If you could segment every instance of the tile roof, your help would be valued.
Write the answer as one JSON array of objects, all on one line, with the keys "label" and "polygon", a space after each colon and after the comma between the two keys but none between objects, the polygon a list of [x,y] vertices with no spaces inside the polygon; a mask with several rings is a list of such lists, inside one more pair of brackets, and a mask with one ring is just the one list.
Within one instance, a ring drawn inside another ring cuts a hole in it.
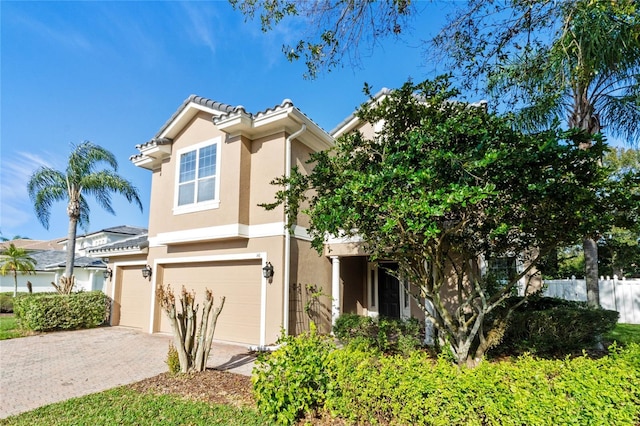
[{"label": "tile roof", "polygon": [[236,106],[234,109],[224,114],[219,116],[213,117],[213,123],[215,124],[220,121],[230,117],[234,115],[243,113],[250,118],[258,118],[280,110],[292,107],[305,117],[312,123],[320,129],[324,131],[324,129],[317,123],[313,120],[306,114],[293,104],[292,100],[287,98],[283,100],[280,104],[265,109],[256,113],[251,113],[246,111],[244,107],[241,105]]},{"label": "tile roof", "polygon": [[[77,239],[81,238],[85,238],[89,236],[98,234],[103,233],[116,234],[125,235],[129,235],[133,236],[136,235],[145,234],[148,232],[147,228],[125,225],[116,226],[89,233],[78,235]],[[66,242],[68,238],[60,239],[60,242]]]},{"label": "tile roof", "polygon": [[192,94],[190,95],[174,113],[165,123],[160,129],[157,133],[154,139],[160,138],[162,134],[170,125],[182,112],[191,102],[195,103],[199,105],[226,113],[233,112],[238,108],[231,105],[219,102],[206,98]]},{"label": "tile roof", "polygon": [[[45,250],[31,253],[30,256],[36,261],[35,270],[38,271],[43,271],[48,269],[63,268],[66,264],[66,251],[56,250]],[[82,256],[75,256],[74,267],[79,268],[85,268],[89,267],[102,268],[106,268],[106,263],[99,259]]]}]

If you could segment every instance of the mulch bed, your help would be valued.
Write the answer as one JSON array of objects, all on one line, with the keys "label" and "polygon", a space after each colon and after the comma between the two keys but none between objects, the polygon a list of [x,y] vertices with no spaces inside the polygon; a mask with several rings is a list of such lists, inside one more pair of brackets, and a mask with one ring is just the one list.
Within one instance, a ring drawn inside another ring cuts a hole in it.
[{"label": "mulch bed", "polygon": [[[140,392],[161,395],[168,394],[177,395],[192,400],[202,401],[214,404],[225,404],[240,407],[256,408],[256,403],[253,395],[251,378],[243,375],[211,369],[207,369],[205,372],[186,374],[178,374],[164,373],[129,385],[130,388]],[[308,416],[299,421],[299,425],[332,426],[339,426],[346,425],[342,420]]]}]

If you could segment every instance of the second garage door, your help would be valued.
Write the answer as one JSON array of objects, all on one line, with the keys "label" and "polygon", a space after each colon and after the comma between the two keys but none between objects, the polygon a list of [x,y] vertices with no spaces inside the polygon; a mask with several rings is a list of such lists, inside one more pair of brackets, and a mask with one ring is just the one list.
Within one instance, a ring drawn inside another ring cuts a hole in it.
[{"label": "second garage door", "polygon": [[[218,319],[214,337],[217,340],[251,344],[260,344],[260,309],[262,273],[260,261],[250,261],[236,261],[170,264],[162,265],[163,271],[162,280],[164,285],[170,284],[174,291],[178,293],[184,285],[188,291],[194,290],[201,309],[205,288],[212,290],[217,305],[221,296],[226,296],[225,305]],[[171,332],[171,326],[165,313],[161,312],[159,331]]]},{"label": "second garage door", "polygon": [[142,277],[139,266],[118,267],[118,273],[114,307],[114,316],[112,324],[129,327],[139,328],[147,332],[149,329],[149,322],[151,303],[151,284],[149,280]]}]

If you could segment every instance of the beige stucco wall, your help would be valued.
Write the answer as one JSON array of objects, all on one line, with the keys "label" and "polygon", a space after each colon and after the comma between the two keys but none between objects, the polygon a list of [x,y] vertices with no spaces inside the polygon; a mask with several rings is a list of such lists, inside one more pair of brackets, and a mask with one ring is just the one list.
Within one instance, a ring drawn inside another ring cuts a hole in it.
[{"label": "beige stucco wall", "polygon": [[[331,263],[329,259],[318,254],[311,246],[311,242],[296,238],[291,238],[291,271],[290,280],[291,286],[289,308],[289,328],[291,334],[296,334],[309,329],[309,321],[314,321],[321,332],[327,333],[331,331]],[[317,297],[312,297],[312,293],[318,293]],[[304,308],[309,304],[309,309]]]},{"label": "beige stucco wall", "polygon": [[[210,227],[228,224],[261,224],[282,221],[282,208],[267,212],[257,204],[272,201],[277,188],[269,184],[272,179],[283,174],[284,156],[284,133],[276,134],[252,141],[244,136],[229,137],[212,124],[210,115],[201,111],[175,139],[172,146],[172,155],[153,174],[149,221],[149,233],[151,237],[161,233],[192,229],[196,227]],[[180,150],[220,136],[220,168],[217,174],[220,181],[219,208],[197,212],[178,214],[173,214],[175,202],[176,176],[178,168]]]},{"label": "beige stucco wall", "polygon": [[248,207],[249,215],[249,221],[251,225],[279,222],[284,222],[284,209],[280,206],[271,211],[268,211],[257,205],[263,203],[272,203],[275,199],[275,194],[279,188],[269,183],[274,179],[284,175],[285,153],[285,132],[275,134],[254,140],[251,144],[250,176],[249,180],[250,184],[250,198]]},{"label": "beige stucco wall", "polygon": [[340,259],[341,265],[342,313],[353,313],[363,315],[368,304],[367,293],[367,261],[366,257],[346,257]]},{"label": "beige stucco wall", "polygon": [[365,123],[359,123],[355,130],[359,131],[363,136],[366,139],[370,140],[374,138],[375,134],[374,128],[373,125],[367,122],[363,122]]}]

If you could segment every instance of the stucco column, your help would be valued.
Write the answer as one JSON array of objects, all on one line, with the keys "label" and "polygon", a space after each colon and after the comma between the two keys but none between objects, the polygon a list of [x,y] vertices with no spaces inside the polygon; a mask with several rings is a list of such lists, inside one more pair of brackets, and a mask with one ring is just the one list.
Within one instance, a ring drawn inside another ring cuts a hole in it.
[{"label": "stucco column", "polygon": [[332,268],[332,325],[335,325],[337,319],[340,314],[341,301],[340,292],[340,258],[337,256],[331,256]]}]

